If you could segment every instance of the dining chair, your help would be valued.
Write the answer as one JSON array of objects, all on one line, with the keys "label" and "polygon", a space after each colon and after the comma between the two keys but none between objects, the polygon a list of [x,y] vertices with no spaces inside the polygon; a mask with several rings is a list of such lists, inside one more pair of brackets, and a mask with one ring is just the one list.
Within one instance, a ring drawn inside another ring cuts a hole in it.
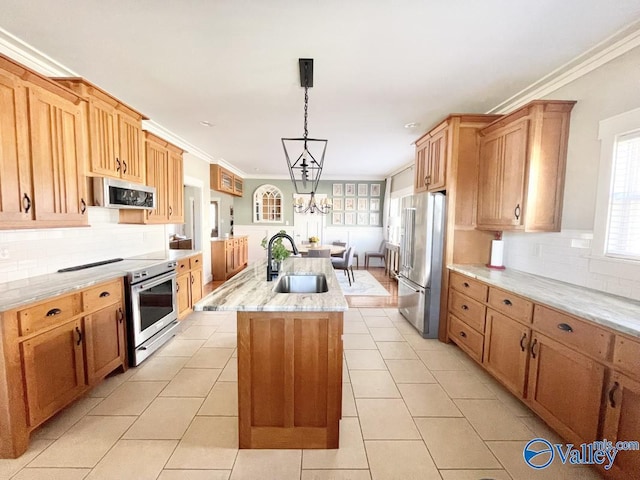
[{"label": "dining chair", "polygon": [[[359,269],[359,257],[358,253],[354,248],[354,251],[353,255],[355,259],[356,263],[356,268]],[[335,241],[331,243],[333,244],[331,245],[346,247],[346,242],[337,241]],[[341,257],[345,254],[344,253],[342,254],[335,254],[331,256],[337,257]]]},{"label": "dining chair", "polygon": [[308,257],[314,257],[329,258],[331,257],[330,253],[330,249],[309,249],[308,252]]},{"label": "dining chair", "polygon": [[331,259],[334,269],[342,269],[348,277],[350,287],[352,283],[352,281],[355,282],[352,265],[353,265],[354,251],[354,247],[349,247],[345,252],[343,258],[332,257]]},{"label": "dining chair", "polygon": [[386,262],[385,247],[387,242],[383,239],[377,252],[365,252],[365,269],[369,269],[369,258],[381,258],[386,268]]}]

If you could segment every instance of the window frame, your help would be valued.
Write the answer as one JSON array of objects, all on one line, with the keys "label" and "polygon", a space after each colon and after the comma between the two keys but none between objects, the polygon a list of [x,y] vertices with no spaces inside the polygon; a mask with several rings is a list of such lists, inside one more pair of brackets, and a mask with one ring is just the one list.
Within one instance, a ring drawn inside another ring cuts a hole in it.
[{"label": "window frame", "polygon": [[[269,184],[263,184],[254,190],[252,207],[253,213],[253,223],[280,224],[284,222],[284,198],[281,190],[276,186]],[[273,193],[275,201],[280,200],[279,210],[279,219],[269,220],[260,217],[262,216],[264,195]]]}]

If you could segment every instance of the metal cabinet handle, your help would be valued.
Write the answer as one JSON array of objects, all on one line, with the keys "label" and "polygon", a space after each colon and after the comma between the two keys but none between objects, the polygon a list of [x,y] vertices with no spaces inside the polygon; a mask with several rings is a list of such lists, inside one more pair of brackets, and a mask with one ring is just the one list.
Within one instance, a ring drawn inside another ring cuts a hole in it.
[{"label": "metal cabinet handle", "polygon": [[191,276],[191,284],[193,284],[195,279],[195,278],[192,274]]},{"label": "metal cabinet handle", "polygon": [[469,288],[471,286],[466,282],[464,282],[463,285],[465,288]]},{"label": "metal cabinet handle", "polygon": [[172,208],[173,207],[169,206],[169,215],[172,215]]},{"label": "metal cabinet handle", "polygon": [[511,306],[513,305],[511,301],[508,299],[504,299],[503,302],[503,304],[507,306]]},{"label": "metal cabinet handle", "polygon": [[117,157],[116,159],[116,165],[117,163],[116,171],[118,171],[118,173],[121,169],[121,163],[119,159]]},{"label": "metal cabinet handle", "polygon": [[462,331],[459,333],[461,337],[466,338],[467,336],[467,334],[463,331]]},{"label": "metal cabinet handle", "polygon": [[104,291],[100,293],[99,297],[102,298],[108,297],[110,296],[110,292],[106,291]]},{"label": "metal cabinet handle", "polygon": [[619,382],[615,381],[611,389],[609,390],[608,395],[609,401],[611,408],[616,408],[616,404],[614,396],[615,393],[619,387]]},{"label": "metal cabinet handle", "polygon": [[569,333],[573,332],[573,328],[569,324],[565,323],[561,323],[557,325],[558,329]]},{"label": "metal cabinet handle", "polygon": [[81,330],[76,325],[75,329],[76,333],[77,333],[78,337],[76,344],[79,345],[81,344],[83,336]]},{"label": "metal cabinet handle", "polygon": [[469,307],[465,304],[464,303],[461,307],[461,309],[467,311],[465,310],[469,310]]},{"label": "metal cabinet handle", "polygon": [[521,212],[521,209],[519,204],[517,204],[514,210],[514,215],[517,221],[518,220],[519,220]]},{"label": "metal cabinet handle", "polygon": [[123,173],[125,173],[126,175],[127,170],[127,166],[126,161],[123,160],[122,162],[123,166]]},{"label": "metal cabinet handle", "polygon": [[[25,213],[29,213],[29,211],[31,207],[31,200],[29,196],[25,193],[23,199],[23,206],[25,210]],[[26,206],[25,204],[26,201]]]},{"label": "metal cabinet handle", "polygon": [[535,359],[537,355],[536,351],[535,350],[535,346],[536,346],[538,342],[537,337],[533,342],[531,346],[531,355],[533,359]]},{"label": "metal cabinet handle", "polygon": [[176,290],[178,293],[180,289],[180,285],[178,282],[176,285]]},{"label": "metal cabinet handle", "polygon": [[429,175],[427,176],[425,176],[424,181],[425,185],[428,185],[430,182],[431,176]]},{"label": "metal cabinet handle", "polygon": [[124,315],[122,308],[119,308],[118,311],[118,315],[119,323],[123,323]]},{"label": "metal cabinet handle", "polygon": [[520,343],[521,351],[523,352],[526,350],[525,341],[527,338],[527,333],[525,332],[521,338]]},{"label": "metal cabinet handle", "polygon": [[48,317],[55,316],[61,313],[62,311],[62,310],[58,308],[54,308],[50,310],[49,310],[46,315]]},{"label": "metal cabinet handle", "polygon": [[81,213],[84,214],[86,212],[87,206],[86,202],[81,197]]}]

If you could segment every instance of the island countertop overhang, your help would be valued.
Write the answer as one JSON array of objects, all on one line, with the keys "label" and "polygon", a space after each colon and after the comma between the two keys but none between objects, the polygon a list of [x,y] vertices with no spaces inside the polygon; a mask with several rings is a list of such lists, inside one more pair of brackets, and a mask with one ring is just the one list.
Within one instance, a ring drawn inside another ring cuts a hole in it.
[{"label": "island countertop overhang", "polygon": [[323,293],[277,293],[272,291],[278,279],[270,282],[266,281],[267,260],[254,263],[198,302],[193,309],[197,311],[347,311],[348,306],[336,277],[335,271],[329,259],[323,258],[289,258],[283,262],[281,274],[293,273],[298,274],[324,274],[327,279],[328,291]]}]

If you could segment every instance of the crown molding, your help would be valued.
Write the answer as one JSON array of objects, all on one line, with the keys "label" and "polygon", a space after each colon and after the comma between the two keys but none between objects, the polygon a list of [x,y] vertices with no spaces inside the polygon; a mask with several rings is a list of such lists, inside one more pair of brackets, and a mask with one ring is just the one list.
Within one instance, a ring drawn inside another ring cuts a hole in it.
[{"label": "crown molding", "polygon": [[80,76],[79,74],[61,64],[29,44],[21,40],[4,29],[0,28],[0,53],[5,55],[45,76]]},{"label": "crown molding", "polygon": [[[366,176],[366,175],[354,177],[346,177],[343,175],[322,175],[320,182],[324,181],[359,182],[369,181],[374,182],[381,182],[387,180],[383,177],[377,176]],[[281,175],[251,174],[242,177],[246,179],[271,180],[291,180],[290,175]]]},{"label": "crown molding", "polygon": [[387,178],[390,178],[403,172],[406,170],[413,168],[415,164],[415,161],[411,161],[404,165],[391,172],[387,175]]},{"label": "crown molding", "polygon": [[615,33],[596,45],[540,79],[485,113],[504,114],[522,106],[532,100],[543,98],[553,92],[583,76],[635,48],[640,46],[640,21],[636,21]]}]

